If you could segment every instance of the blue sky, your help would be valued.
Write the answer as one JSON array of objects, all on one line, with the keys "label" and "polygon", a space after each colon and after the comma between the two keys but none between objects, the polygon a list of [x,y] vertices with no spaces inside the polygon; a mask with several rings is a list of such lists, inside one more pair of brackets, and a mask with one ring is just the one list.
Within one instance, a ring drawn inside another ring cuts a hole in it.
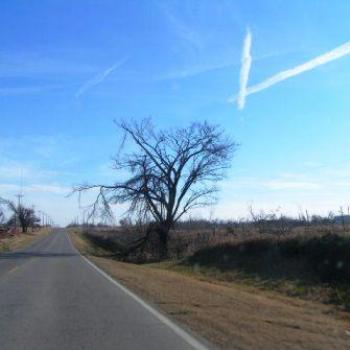
[{"label": "blue sky", "polygon": [[[65,198],[73,185],[83,182],[110,182],[117,177],[110,168],[110,160],[121,138],[113,125],[113,119],[151,117],[160,128],[204,120],[221,124],[241,145],[227,179],[223,182],[220,200],[213,215],[224,218],[245,216],[251,202],[257,209],[274,210],[280,207],[285,213],[296,214],[300,208],[323,214],[349,205],[350,175],[349,133],[350,127],[350,55],[346,55],[246,97],[245,106],[241,110],[229,99],[239,93],[242,52],[248,28],[252,37],[251,55],[252,59],[248,86],[256,85],[280,72],[295,67],[350,41],[349,23],[350,3],[343,1],[176,1],[90,1],[86,0],[64,1],[32,1],[2,0],[0,4],[0,98],[1,118],[0,141],[0,196],[11,198],[18,193],[22,177],[25,202],[49,213],[57,223],[65,224],[81,212],[76,198]],[[195,215],[206,215],[206,210]]]}]

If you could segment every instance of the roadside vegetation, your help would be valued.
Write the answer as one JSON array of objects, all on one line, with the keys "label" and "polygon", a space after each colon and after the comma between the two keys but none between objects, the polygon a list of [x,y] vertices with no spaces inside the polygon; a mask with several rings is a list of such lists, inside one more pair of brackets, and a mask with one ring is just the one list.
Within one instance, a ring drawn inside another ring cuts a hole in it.
[{"label": "roadside vegetation", "polygon": [[176,269],[182,268],[220,280],[227,281],[239,281],[265,289],[271,289],[289,295],[338,305],[346,310],[350,311],[350,266],[349,262],[350,236],[343,234],[337,234],[313,235],[306,235],[283,238],[278,240],[272,238],[260,238],[220,244],[197,251],[197,252],[172,267]]},{"label": "roadside vegetation", "polygon": [[[52,220],[47,217],[43,221],[33,208],[24,205],[19,201],[17,205],[12,201],[6,199],[0,198],[0,253],[3,252],[19,249],[24,247],[40,237],[47,234],[51,231]],[[41,213],[41,214],[45,215],[47,214]]]},{"label": "roadside vegetation", "polygon": [[24,248],[35,241],[47,235],[52,231],[52,227],[41,227],[26,233],[27,234],[15,234],[3,236],[0,239],[0,253],[8,252]]},{"label": "roadside vegetation", "polygon": [[213,280],[229,282],[238,282],[264,289],[274,290],[287,295],[337,305],[343,309],[350,310],[350,265],[349,261],[350,241],[350,229],[347,225],[338,224],[340,218],[336,217],[331,221],[325,219],[321,224],[319,218],[309,222],[293,220],[293,226],[288,233],[276,234],[275,222],[265,223],[266,227],[271,227],[271,231],[261,232],[254,221],[239,222],[206,222],[202,220],[183,222],[170,232],[168,258],[163,262],[153,252],[157,250],[152,246],[152,242],[131,254],[126,249],[131,241],[137,240],[141,234],[134,225],[114,227],[91,226],[80,227],[84,240],[89,241],[92,255],[109,257],[116,260],[141,264],[152,264],[156,267],[204,276]]}]

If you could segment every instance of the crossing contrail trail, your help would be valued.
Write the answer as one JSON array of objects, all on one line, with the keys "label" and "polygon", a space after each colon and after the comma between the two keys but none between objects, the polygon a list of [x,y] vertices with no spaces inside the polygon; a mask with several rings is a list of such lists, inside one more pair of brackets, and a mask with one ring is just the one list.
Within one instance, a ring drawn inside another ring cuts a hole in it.
[{"label": "crossing contrail trail", "polygon": [[250,53],[251,47],[251,36],[248,30],[248,32],[244,44],[242,58],[242,64],[240,80],[240,89],[237,96],[233,96],[228,100],[231,102],[237,101],[238,109],[242,110],[244,108],[247,96],[264,90],[278,83],[313,69],[317,68],[317,67],[350,54],[350,41],[338,47],[295,67],[281,72],[257,84],[250,87],[247,86],[251,64],[251,57]]}]

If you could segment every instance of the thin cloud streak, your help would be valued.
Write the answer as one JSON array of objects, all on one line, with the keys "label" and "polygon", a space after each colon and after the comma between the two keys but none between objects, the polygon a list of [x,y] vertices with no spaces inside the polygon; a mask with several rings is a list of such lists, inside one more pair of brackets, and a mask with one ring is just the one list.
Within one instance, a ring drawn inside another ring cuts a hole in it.
[{"label": "thin cloud streak", "polygon": [[82,85],[76,93],[76,98],[80,97],[90,89],[101,83],[110,75],[117,69],[121,67],[127,60],[126,56],[113,65],[97,75],[93,78]]},{"label": "thin cloud streak", "polygon": [[244,109],[246,97],[248,94],[247,88],[248,84],[252,61],[251,50],[252,40],[252,36],[250,31],[248,27],[244,43],[241,62],[242,64],[240,75],[240,89],[237,98],[237,105],[240,110]]},{"label": "thin cloud streak", "polygon": [[223,63],[204,64],[200,65],[192,66],[175,71],[163,74],[155,79],[161,81],[166,80],[173,80],[190,78],[202,74],[214,71],[214,70],[218,70],[228,68],[237,65],[237,63],[227,62],[221,62]]},{"label": "thin cloud streak", "polygon": [[201,49],[205,46],[204,45],[203,41],[200,35],[190,27],[181,21],[171,13],[169,11],[165,11],[168,18],[173,25],[175,30],[181,38],[188,42],[191,45],[197,49]]}]

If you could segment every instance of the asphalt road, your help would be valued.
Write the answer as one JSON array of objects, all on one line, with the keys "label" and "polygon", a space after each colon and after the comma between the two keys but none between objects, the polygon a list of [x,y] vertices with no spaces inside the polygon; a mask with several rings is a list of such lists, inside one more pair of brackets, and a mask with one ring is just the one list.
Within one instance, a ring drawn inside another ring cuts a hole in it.
[{"label": "asphalt road", "polygon": [[198,341],[148,306],[143,304],[97,270],[83,259],[72,245],[65,231],[55,231],[24,250],[0,255],[0,350],[7,350],[42,350],[96,349],[101,350],[110,349],[180,350],[206,349]]}]

